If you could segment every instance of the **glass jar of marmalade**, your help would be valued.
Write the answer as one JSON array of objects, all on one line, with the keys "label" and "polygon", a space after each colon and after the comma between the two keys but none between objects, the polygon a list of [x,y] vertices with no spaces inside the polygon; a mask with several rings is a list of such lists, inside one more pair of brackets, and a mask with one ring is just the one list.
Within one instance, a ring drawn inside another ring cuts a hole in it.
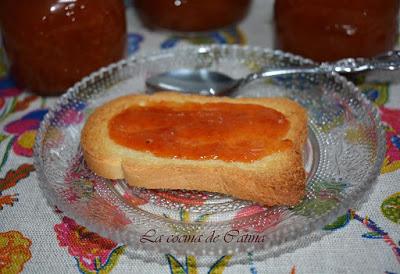
[{"label": "glass jar of marmalade", "polygon": [[397,39],[399,4],[400,0],[386,0],[382,1],[370,0],[276,0],[274,5],[276,33],[276,47],[286,51],[292,52],[319,61],[331,61],[348,57],[372,57],[393,48]]},{"label": "glass jar of marmalade", "polygon": [[219,29],[231,26],[235,24],[244,18],[251,4],[251,0],[188,0],[133,0],[133,4],[140,18],[145,25],[151,28],[159,28],[177,32],[205,32]]},{"label": "glass jar of marmalade", "polygon": [[11,73],[17,84],[43,95],[55,95],[63,92],[78,80],[99,68],[122,58],[125,52],[126,34],[125,7],[122,0],[44,0],[37,1],[26,0],[0,0],[0,25],[2,32],[3,41],[10,67]]}]

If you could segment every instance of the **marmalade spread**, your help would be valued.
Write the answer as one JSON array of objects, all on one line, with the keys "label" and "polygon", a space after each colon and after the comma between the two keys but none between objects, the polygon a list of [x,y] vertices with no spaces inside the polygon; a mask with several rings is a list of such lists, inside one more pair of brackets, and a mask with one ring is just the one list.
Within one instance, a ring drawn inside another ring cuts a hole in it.
[{"label": "marmalade spread", "polygon": [[149,103],[144,106],[137,105],[129,107],[111,118],[108,124],[109,135],[112,140],[121,145],[138,151],[149,152],[156,156],[161,157],[196,160],[208,160],[217,159],[225,161],[250,162],[260,159],[270,154],[287,149],[292,146],[292,141],[285,138],[291,125],[285,115],[273,109],[255,104],[215,103],[196,103],[192,102],[178,103],[161,101]]}]

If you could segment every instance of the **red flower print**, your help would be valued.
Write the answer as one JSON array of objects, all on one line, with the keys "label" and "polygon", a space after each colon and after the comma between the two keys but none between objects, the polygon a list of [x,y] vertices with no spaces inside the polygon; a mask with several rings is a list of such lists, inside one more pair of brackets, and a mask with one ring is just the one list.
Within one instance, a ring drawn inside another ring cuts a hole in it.
[{"label": "red flower print", "polygon": [[249,222],[237,224],[233,224],[233,229],[241,230],[241,229],[246,231],[251,230],[259,233],[263,232],[267,229],[276,225],[281,218],[282,214],[281,212],[270,209],[265,208],[259,205],[252,205],[244,208],[238,211],[233,219],[242,219],[242,218],[254,216],[254,219]]},{"label": "red flower print", "polygon": [[[103,269],[108,263],[115,263],[116,257],[113,262],[110,262],[110,257],[117,248],[119,248],[117,244],[112,241],[102,237],[95,233],[91,232],[84,227],[79,225],[72,219],[64,216],[61,223],[54,226],[60,246],[64,247],[68,247],[68,253],[73,256],[78,260],[80,268],[86,269],[92,271],[98,270],[100,265]],[[122,253],[121,251],[118,255]]]},{"label": "red flower print", "polygon": [[4,129],[7,133],[14,135],[15,137],[13,144],[13,151],[18,155],[27,157],[31,157],[33,153],[33,146],[35,141],[36,133],[41,121],[46,113],[47,113],[47,109],[40,109],[28,113],[21,118],[6,125]]},{"label": "red flower print", "polygon": [[386,138],[387,150],[385,159],[384,164],[382,168],[383,173],[387,172],[391,172],[400,168],[400,118],[399,120],[400,114],[400,109],[391,109],[384,107],[380,107],[380,111],[381,117],[386,129]]}]

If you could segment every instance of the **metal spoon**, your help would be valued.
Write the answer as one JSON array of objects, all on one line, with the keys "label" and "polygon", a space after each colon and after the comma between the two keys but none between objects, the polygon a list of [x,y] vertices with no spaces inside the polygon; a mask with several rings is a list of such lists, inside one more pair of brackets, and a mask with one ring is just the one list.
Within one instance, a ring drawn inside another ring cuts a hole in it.
[{"label": "metal spoon", "polygon": [[275,68],[264,67],[259,71],[248,75],[239,79],[234,79],[227,75],[222,73],[205,69],[179,69],[170,71],[152,76],[146,80],[146,84],[149,90],[153,91],[167,90],[191,93],[197,93],[217,96],[226,95],[231,95],[236,90],[252,81],[263,78],[289,74],[306,73],[322,74],[335,72],[343,74],[361,72],[373,70],[395,70],[400,69],[400,51],[391,51],[370,59],[362,58],[349,58],[330,63],[323,63],[310,65]]}]

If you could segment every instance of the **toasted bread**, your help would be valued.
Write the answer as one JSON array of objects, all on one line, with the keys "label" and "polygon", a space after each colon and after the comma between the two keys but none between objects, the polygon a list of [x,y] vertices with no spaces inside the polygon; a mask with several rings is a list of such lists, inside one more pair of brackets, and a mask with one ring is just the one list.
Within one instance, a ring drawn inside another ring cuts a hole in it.
[{"label": "toasted bread", "polygon": [[[284,98],[236,98],[189,95],[171,92],[160,92],[153,95],[130,95],[118,98],[105,104],[94,111],[87,120],[81,135],[81,145],[85,161],[90,169],[99,175],[111,179],[125,179],[129,185],[153,189],[181,189],[205,191],[221,193],[242,199],[254,201],[267,206],[280,205],[293,205],[299,202],[305,193],[305,173],[303,165],[302,152],[307,136],[307,115],[305,110],[295,102]],[[225,161],[218,159],[189,159],[158,156],[149,151],[137,150],[119,144],[109,137],[109,121],[118,114],[132,106],[144,106],[160,102],[173,102],[174,104],[193,103],[201,104],[206,103],[252,104],[259,105],[278,111],[285,116],[289,123],[289,128],[283,139],[291,141],[292,145],[288,149],[280,150],[259,159],[249,162],[235,161]]]}]

